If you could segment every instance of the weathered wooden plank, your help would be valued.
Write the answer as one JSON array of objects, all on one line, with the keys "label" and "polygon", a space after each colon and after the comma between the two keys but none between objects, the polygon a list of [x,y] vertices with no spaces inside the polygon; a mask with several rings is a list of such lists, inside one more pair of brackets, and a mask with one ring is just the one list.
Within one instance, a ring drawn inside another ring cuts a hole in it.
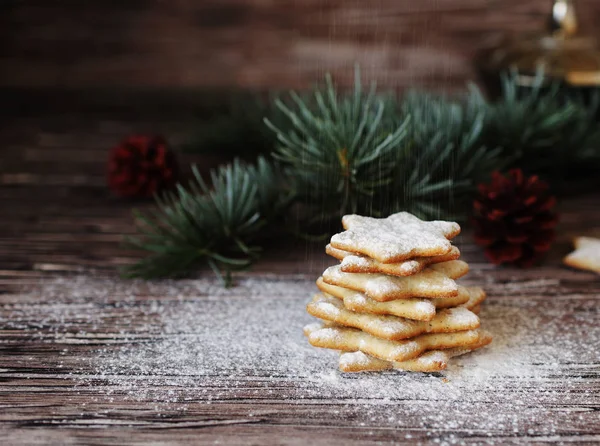
[{"label": "weathered wooden plank", "polygon": [[[598,409],[600,401],[598,306],[599,281],[568,271],[583,286],[579,289],[567,286],[548,267],[527,278],[503,270],[490,271],[486,286],[491,296],[481,317],[497,338],[498,346],[489,348],[490,362],[485,361],[485,350],[453,371],[445,383],[441,376],[385,374],[376,377],[342,376],[333,371],[335,357],[308,347],[299,332],[305,316],[303,305],[314,286],[309,278],[295,280],[250,278],[232,290],[222,290],[210,279],[158,283],[128,282],[84,277],[48,280],[25,289],[18,295],[4,294],[1,307],[0,392],[3,408],[0,425],[20,427],[18,431],[9,430],[6,439],[23,442],[30,438],[29,429],[50,429],[48,438],[67,439],[83,435],[86,429],[111,426],[110,432],[102,430],[102,442],[120,442],[131,428],[145,440],[161,438],[162,431],[201,430],[196,438],[231,440],[245,434],[264,445],[279,441],[271,435],[288,435],[289,441],[346,441],[428,439],[477,443],[488,437],[497,441],[594,441],[598,434]],[[211,355],[222,353],[217,345],[260,332],[272,346],[247,353],[231,345],[231,356],[211,369]],[[256,422],[256,432],[236,429]]]}]

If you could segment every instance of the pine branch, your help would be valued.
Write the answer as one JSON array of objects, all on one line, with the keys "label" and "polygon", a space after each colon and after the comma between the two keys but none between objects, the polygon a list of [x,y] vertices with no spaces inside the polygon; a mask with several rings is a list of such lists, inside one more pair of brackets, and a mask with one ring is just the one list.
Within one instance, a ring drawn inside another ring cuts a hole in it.
[{"label": "pine branch", "polygon": [[424,218],[465,218],[463,213],[465,204],[469,204],[476,185],[493,171],[503,166],[499,148],[486,146],[483,137],[488,118],[485,108],[471,102],[467,103],[439,96],[416,92],[406,94],[400,106],[400,116],[411,116],[410,141],[411,147],[406,152],[406,156],[398,166],[394,191],[403,190],[402,194],[396,196],[394,210],[404,209]]},{"label": "pine branch", "polygon": [[127,239],[128,246],[145,251],[148,256],[125,270],[124,276],[145,278],[174,277],[189,274],[202,265],[207,265],[229,285],[230,272],[246,268],[257,258],[261,248],[253,243],[267,222],[285,208],[286,204],[280,194],[281,179],[274,167],[263,158],[259,158],[256,166],[247,165],[237,160],[231,164],[211,172],[212,188],[207,185],[194,166],[194,179],[187,189],[179,185],[177,191],[157,199],[157,207],[148,214],[135,213],[138,236]]},{"label": "pine branch", "polygon": [[495,145],[501,148],[503,158],[510,160],[511,167],[519,167],[530,173],[540,174],[560,182],[568,174],[585,167],[590,162],[597,168],[600,164],[600,127],[597,122],[598,102],[598,95],[593,96],[591,105],[585,106],[582,101],[565,94],[561,85],[556,82],[546,85],[543,71],[539,70],[533,85],[526,94],[520,90],[516,81],[517,72],[502,76],[502,98],[494,103],[485,102],[480,94],[472,95],[471,99],[479,102],[481,107],[485,107],[488,115],[484,138],[487,145]]},{"label": "pine branch", "polygon": [[316,206],[318,210],[313,220],[326,221],[337,218],[347,213],[371,213],[373,199],[381,187],[392,184],[395,162],[407,132],[409,120],[392,126],[394,111],[384,99],[375,95],[375,87],[364,93],[361,86],[360,73],[356,70],[354,90],[347,94],[339,93],[328,75],[324,87],[315,89],[311,98],[302,98],[292,91],[290,106],[279,100],[275,104],[287,118],[287,124],[277,125],[267,118],[264,123],[276,134],[279,143],[273,156],[282,162],[297,200],[311,207]]},{"label": "pine branch", "polygon": [[298,200],[310,209],[311,214],[324,220],[337,219],[347,213],[358,213],[378,216],[401,210],[409,211],[425,218],[448,217],[450,211],[455,211],[470,198],[477,182],[501,165],[498,147],[487,148],[483,140],[483,132],[487,124],[487,115],[484,107],[425,94],[411,93],[400,103],[391,96],[376,96],[374,86],[366,94],[362,90],[360,78],[357,70],[354,90],[347,94],[339,94],[328,76],[324,89],[316,89],[313,99],[302,99],[293,93],[294,108],[279,102],[278,106],[288,118],[288,126],[281,128],[266,120],[267,125],[277,133],[279,142],[275,155],[286,167]]}]

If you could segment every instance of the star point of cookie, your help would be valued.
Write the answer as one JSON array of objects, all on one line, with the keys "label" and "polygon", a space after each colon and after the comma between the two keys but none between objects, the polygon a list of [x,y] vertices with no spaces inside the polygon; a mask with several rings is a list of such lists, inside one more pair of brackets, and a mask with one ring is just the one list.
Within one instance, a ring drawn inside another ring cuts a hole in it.
[{"label": "star point of cookie", "polygon": [[344,326],[356,328],[380,338],[391,340],[401,340],[417,336],[426,333],[437,333],[456,332],[476,329],[481,325],[478,317],[465,307],[460,307],[440,310],[431,321],[419,321],[388,315],[380,315],[355,312],[347,309],[342,301],[332,296],[321,293],[314,296],[312,301],[307,305],[307,310],[311,315],[323,320]]},{"label": "star point of cookie", "polygon": [[360,351],[386,361],[402,361],[415,358],[426,351],[455,348],[468,348],[477,344],[481,335],[481,329],[469,330],[450,333],[433,333],[423,334],[406,340],[392,341],[376,337],[363,331],[335,324],[314,330],[306,329],[309,342],[316,347],[351,352]]},{"label": "star point of cookie", "polygon": [[589,237],[577,237],[574,241],[575,250],[563,259],[563,263],[571,267],[584,270],[592,271],[600,274],[600,239]]},{"label": "star point of cookie", "polygon": [[365,255],[382,263],[397,263],[413,257],[429,257],[447,254],[452,248],[450,240],[461,232],[458,223],[441,221],[424,221],[406,212],[400,212],[381,219],[356,215],[347,215],[343,217],[342,222],[345,231],[335,235],[331,239],[331,247],[359,254]]},{"label": "star point of cookie", "polygon": [[480,335],[478,341],[475,343],[463,348],[459,347],[442,350],[434,350],[426,352],[415,358],[399,362],[393,362],[382,360],[360,351],[354,352],[341,352],[339,362],[340,371],[349,372],[378,371],[394,369],[406,371],[425,372],[437,372],[446,369],[450,358],[462,355],[486,346],[492,342],[492,336],[484,330],[479,330]]}]

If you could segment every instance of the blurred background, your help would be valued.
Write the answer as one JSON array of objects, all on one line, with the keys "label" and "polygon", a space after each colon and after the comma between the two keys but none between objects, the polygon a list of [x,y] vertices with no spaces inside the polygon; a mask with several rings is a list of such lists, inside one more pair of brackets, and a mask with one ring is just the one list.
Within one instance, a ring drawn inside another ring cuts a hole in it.
[{"label": "blurred background", "polygon": [[[0,4],[0,88],[74,89],[103,88],[167,89],[195,89],[203,87],[298,88],[310,86],[326,72],[332,72],[342,82],[351,82],[353,65],[358,61],[367,77],[378,81],[379,85],[397,88],[419,86],[443,89],[459,88],[476,77],[471,60],[487,39],[498,33],[520,33],[545,29],[550,11],[550,0],[176,0],[81,1],[73,0],[3,0]],[[586,33],[600,35],[600,1],[578,0],[577,5],[580,26]]]},{"label": "blurred background", "polygon": [[[135,254],[121,248],[123,236],[134,232],[131,210],[139,202],[119,199],[107,186],[109,151],[130,134],[164,135],[175,150],[184,171],[195,161],[203,174],[223,161],[216,149],[200,155],[179,150],[201,122],[224,105],[220,97],[230,90],[275,91],[309,88],[330,72],[337,83],[348,88],[353,82],[354,68],[358,63],[365,81],[376,81],[381,89],[401,92],[409,88],[449,92],[464,91],[466,83],[480,81],[475,61],[480,51],[504,35],[520,36],[548,31],[552,0],[290,0],[0,0],[0,208],[0,270],[67,271],[90,267],[108,269],[130,263]],[[600,37],[600,1],[577,0],[579,30],[588,37]]]}]

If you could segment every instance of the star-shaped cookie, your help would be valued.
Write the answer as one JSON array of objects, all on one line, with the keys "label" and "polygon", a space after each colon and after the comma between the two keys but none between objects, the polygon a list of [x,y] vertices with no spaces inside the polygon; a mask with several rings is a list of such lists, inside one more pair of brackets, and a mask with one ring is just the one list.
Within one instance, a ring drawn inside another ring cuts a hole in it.
[{"label": "star-shaped cookie", "polygon": [[563,259],[563,263],[574,268],[592,271],[600,274],[600,239],[589,237],[577,237],[574,241],[575,250]]},{"label": "star-shaped cookie", "polygon": [[360,273],[379,273],[398,276],[410,276],[418,273],[429,265],[458,259],[460,256],[460,252],[457,247],[453,246],[449,252],[443,255],[430,257],[419,257],[406,260],[399,263],[382,263],[368,257],[335,248],[334,249],[329,243],[326,247],[326,253],[337,259],[341,260],[341,268],[343,272]]},{"label": "star-shaped cookie", "polygon": [[455,222],[435,221],[426,222],[406,212],[399,212],[386,218],[380,219],[355,215],[347,215],[343,217],[342,222],[345,231],[335,235],[331,238],[331,246],[343,250],[368,256],[382,263],[397,263],[413,257],[428,257],[446,254],[452,249],[449,240],[460,233],[460,226]]},{"label": "star-shaped cookie", "polygon": [[454,279],[460,278],[468,273],[468,266],[464,261],[456,260],[433,265],[421,272],[413,276],[399,277],[380,274],[348,273],[342,272],[340,264],[328,268],[322,273],[323,280],[327,283],[360,292],[379,302],[386,302],[391,300],[417,297],[434,298],[450,298],[458,295],[458,287]]}]

